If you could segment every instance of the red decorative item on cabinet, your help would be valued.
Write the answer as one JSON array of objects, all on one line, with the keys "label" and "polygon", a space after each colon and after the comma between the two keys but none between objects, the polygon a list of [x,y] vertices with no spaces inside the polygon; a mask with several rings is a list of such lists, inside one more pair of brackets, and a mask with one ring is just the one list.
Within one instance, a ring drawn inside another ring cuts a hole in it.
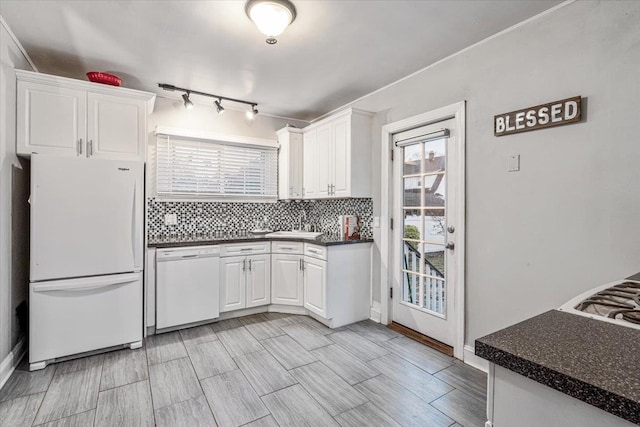
[{"label": "red decorative item on cabinet", "polygon": [[120,86],[123,80],[118,76],[107,73],[95,71],[86,73],[86,75],[91,82],[106,84],[116,86]]}]

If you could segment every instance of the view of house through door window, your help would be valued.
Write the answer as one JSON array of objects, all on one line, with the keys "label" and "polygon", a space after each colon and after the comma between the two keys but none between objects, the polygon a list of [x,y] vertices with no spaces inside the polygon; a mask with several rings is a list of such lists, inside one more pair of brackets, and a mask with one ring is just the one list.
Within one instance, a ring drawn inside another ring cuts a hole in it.
[{"label": "view of house through door window", "polygon": [[461,255],[455,253],[455,231],[456,195],[459,170],[457,155],[455,121],[450,119],[436,123],[394,134],[394,158],[402,161],[394,161],[394,217],[401,219],[394,231],[394,249],[396,260],[394,287],[393,310],[393,321],[451,346],[454,341],[454,297],[456,282],[453,273]]},{"label": "view of house through door window", "polygon": [[403,301],[440,314],[445,312],[445,237],[446,230],[445,207],[446,181],[446,160],[445,138],[403,147],[403,217],[404,283],[402,295]]}]

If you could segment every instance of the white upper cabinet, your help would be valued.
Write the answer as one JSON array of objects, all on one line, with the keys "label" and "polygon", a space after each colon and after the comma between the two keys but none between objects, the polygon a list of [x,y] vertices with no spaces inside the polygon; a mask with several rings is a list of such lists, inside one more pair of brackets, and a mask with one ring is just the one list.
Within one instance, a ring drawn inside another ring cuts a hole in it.
[{"label": "white upper cabinet", "polygon": [[278,197],[282,200],[303,198],[303,135],[301,129],[287,127],[277,131],[278,141],[280,145],[278,156],[279,167],[278,170]]},{"label": "white upper cabinet", "polygon": [[104,94],[88,93],[87,97],[88,103],[87,107],[88,115],[87,125],[88,153],[91,157],[118,159],[144,159],[146,124],[146,104],[144,100]]},{"label": "white upper cabinet", "polygon": [[17,154],[27,156],[36,153],[64,156],[126,160],[144,160],[145,156],[147,115],[151,113],[156,94],[26,71],[16,70],[17,86]]},{"label": "white upper cabinet", "polygon": [[318,183],[317,168],[313,166],[317,159],[317,133],[314,131],[310,132],[303,133],[303,194],[305,199],[313,199],[318,198]]},{"label": "white upper cabinet", "polygon": [[372,113],[352,109],[349,109],[304,128],[304,199],[363,197],[371,197],[371,139]]}]

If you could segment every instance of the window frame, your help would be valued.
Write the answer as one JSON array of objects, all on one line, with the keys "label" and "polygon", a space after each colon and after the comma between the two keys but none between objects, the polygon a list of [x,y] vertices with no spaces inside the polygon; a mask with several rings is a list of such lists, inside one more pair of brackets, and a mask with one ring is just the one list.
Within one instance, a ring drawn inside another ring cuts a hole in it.
[{"label": "window frame", "polygon": [[[279,199],[278,191],[279,169],[279,163],[278,152],[280,145],[276,140],[258,138],[202,131],[161,126],[157,126],[155,132],[155,143],[149,145],[148,162],[152,164],[148,169],[148,195],[159,201],[176,202],[228,202],[251,203],[276,203]],[[160,137],[168,137],[191,141],[248,148],[267,149],[274,149],[276,157],[275,196],[232,194],[225,195],[221,194],[212,195],[203,193],[199,194],[176,193],[172,194],[158,192],[158,145]]]}]

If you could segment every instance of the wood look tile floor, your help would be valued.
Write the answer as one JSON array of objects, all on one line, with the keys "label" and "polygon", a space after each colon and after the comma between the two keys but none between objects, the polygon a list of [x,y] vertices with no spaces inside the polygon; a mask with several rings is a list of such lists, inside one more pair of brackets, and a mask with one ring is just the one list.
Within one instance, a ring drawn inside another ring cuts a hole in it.
[{"label": "wood look tile floor", "polygon": [[22,363],[0,391],[0,427],[29,426],[248,426],[350,426],[374,427],[401,426],[483,426],[485,421],[486,393],[486,374],[371,321],[365,321],[332,331],[307,316],[266,313],[154,336],[147,339],[145,348],[134,350],[127,349],[50,365],[44,371],[28,372],[26,363]]}]

